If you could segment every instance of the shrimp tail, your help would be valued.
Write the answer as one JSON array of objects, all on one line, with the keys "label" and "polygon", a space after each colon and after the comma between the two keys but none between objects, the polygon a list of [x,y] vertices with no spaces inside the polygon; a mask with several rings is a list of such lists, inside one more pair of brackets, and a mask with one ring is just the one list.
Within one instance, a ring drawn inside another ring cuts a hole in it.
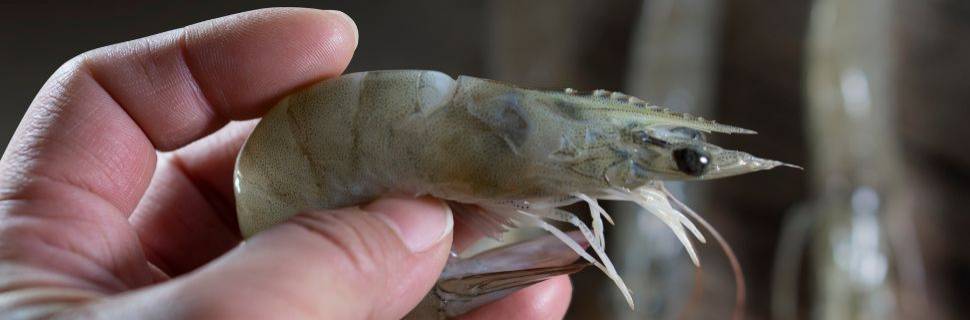
[{"label": "shrimp tail", "polygon": [[[578,257],[573,249],[563,245],[562,240],[552,236],[543,236],[532,239],[496,248],[465,258],[454,257],[449,260],[434,289],[421,303],[424,308],[419,307],[404,319],[444,318],[460,315],[480,306],[503,298],[520,289],[555,276],[576,273],[590,264],[582,261],[577,261]],[[574,232],[563,234],[582,248],[589,244],[581,236]],[[415,313],[420,311],[438,313],[432,315]]]}]

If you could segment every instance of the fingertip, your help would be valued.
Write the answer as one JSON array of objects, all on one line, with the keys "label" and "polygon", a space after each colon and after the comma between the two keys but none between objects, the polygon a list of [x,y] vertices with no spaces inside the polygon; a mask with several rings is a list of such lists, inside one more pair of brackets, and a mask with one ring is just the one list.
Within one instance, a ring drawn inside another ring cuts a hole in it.
[{"label": "fingertip", "polygon": [[259,116],[284,95],[299,87],[324,79],[340,75],[349,64],[357,45],[358,32],[355,24],[350,17],[339,11],[302,8],[267,8],[242,13],[186,27],[185,46],[186,59],[202,89],[222,115],[234,120],[255,118]]},{"label": "fingertip", "polygon": [[[307,34],[311,36],[310,40],[315,39],[323,42],[327,45],[332,46],[334,52],[340,53],[346,56],[348,63],[351,54],[356,50],[359,38],[359,33],[355,21],[347,14],[338,10],[323,10],[307,8],[281,8],[279,16],[274,18],[275,21],[286,23],[301,24],[307,29]],[[271,10],[279,8],[264,9]]]},{"label": "fingertip", "polygon": [[459,318],[465,320],[490,319],[502,319],[506,320],[521,319],[562,319],[565,315],[568,308],[572,293],[572,286],[568,275],[554,277],[521,290],[500,300],[477,309]]},{"label": "fingertip", "polygon": [[347,14],[341,11],[337,10],[325,10],[324,13],[335,17],[334,21],[342,21],[344,28],[348,30],[353,33],[353,39],[352,46],[355,50],[359,42],[359,31],[354,20]]},{"label": "fingertip", "polygon": [[452,213],[449,207],[439,200],[429,197],[416,199],[382,198],[361,208],[373,213],[388,225],[412,253],[420,253],[432,247],[439,247],[441,242],[451,243],[450,235],[452,234],[454,225]]},{"label": "fingertip", "polygon": [[534,300],[533,309],[539,314],[549,315],[551,319],[560,319],[564,317],[570,303],[572,294],[572,285],[569,276],[565,275],[549,279],[537,285],[532,294]]}]

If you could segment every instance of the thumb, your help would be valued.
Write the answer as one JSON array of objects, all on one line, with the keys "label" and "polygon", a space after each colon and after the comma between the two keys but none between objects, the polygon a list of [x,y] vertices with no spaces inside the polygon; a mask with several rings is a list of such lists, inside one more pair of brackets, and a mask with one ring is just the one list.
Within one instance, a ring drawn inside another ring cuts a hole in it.
[{"label": "thumb", "polygon": [[299,215],[284,223],[258,234],[234,250],[194,273],[124,299],[124,309],[141,311],[142,318],[146,307],[157,316],[181,318],[236,318],[399,319],[408,313],[430,290],[446,263],[451,246],[453,225],[452,213],[442,201],[429,198],[416,199],[382,199],[363,207],[313,212]]}]

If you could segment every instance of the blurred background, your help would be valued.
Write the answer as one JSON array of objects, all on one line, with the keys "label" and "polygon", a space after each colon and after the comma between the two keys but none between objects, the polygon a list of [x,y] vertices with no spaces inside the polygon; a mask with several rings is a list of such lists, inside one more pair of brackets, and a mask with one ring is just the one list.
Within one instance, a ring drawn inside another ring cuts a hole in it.
[{"label": "blurred background", "polygon": [[[805,0],[771,1],[742,0],[492,1],[233,1],[4,2],[0,7],[0,146],[5,146],[38,88],[61,63],[84,51],[237,12],[269,6],[300,6],[343,10],[357,21],[361,41],[349,71],[388,69],[430,69],[497,79],[529,87],[619,90],[662,105],[758,131],[756,136],[711,137],[720,145],[804,166],[806,170],[778,170],[715,181],[670,186],[718,229],[733,248],[745,273],[747,319],[961,319],[970,317],[970,251],[963,228],[970,226],[970,149],[964,140],[970,137],[970,0]],[[608,229],[608,250],[636,296],[637,311],[630,311],[607,277],[591,269],[574,276],[574,299],[569,319],[730,319],[738,297],[730,263],[715,243],[702,246],[701,269],[693,267],[677,240],[656,218],[616,203],[618,226]]]}]

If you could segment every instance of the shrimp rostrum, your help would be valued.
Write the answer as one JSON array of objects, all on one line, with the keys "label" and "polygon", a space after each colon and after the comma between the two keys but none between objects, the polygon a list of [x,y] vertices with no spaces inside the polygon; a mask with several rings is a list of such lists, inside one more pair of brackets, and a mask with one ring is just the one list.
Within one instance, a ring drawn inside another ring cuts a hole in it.
[{"label": "shrimp rostrum", "polygon": [[[592,92],[531,90],[496,81],[467,76],[452,77],[437,71],[402,70],[353,73],[320,82],[281,100],[260,122],[240,152],[235,173],[238,219],[243,234],[248,237],[306,209],[354,206],[387,194],[428,195],[447,201],[460,221],[488,236],[498,236],[509,228],[531,226],[547,230],[576,255],[610,276],[633,307],[630,294],[604,250],[603,221],[614,222],[596,200],[633,201],[666,223],[682,243],[695,265],[698,258],[688,236],[704,241],[703,236],[683,211],[689,211],[664,190],[662,180],[706,180],[769,169],[786,164],[719,147],[705,141],[704,133],[753,134],[749,131],[661,108],[622,93],[598,90]],[[560,207],[585,201],[590,209],[590,224]],[[574,225],[579,236],[568,235],[551,221]]]}]

